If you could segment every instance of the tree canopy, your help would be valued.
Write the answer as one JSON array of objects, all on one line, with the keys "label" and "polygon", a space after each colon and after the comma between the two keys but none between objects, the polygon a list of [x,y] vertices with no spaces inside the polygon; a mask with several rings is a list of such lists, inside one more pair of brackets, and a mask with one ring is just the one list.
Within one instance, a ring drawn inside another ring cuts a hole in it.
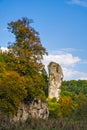
[{"label": "tree canopy", "polygon": [[13,22],[8,23],[8,30],[15,36],[15,40],[12,44],[12,41],[8,46],[8,50],[9,51],[5,52],[0,51],[0,111],[6,112],[6,110],[8,114],[9,112],[13,113],[16,113],[16,111],[21,102],[26,101],[30,101],[34,99],[35,98],[45,100],[46,98],[47,88],[47,84],[48,80],[46,70],[45,72],[45,68],[42,62],[43,56],[44,55],[48,54],[47,53],[46,49],[42,46],[40,39],[39,34],[30,24],[32,23],[32,20],[30,20],[27,18],[23,18]]},{"label": "tree canopy", "polygon": [[[43,65],[41,61],[43,59],[43,55],[47,54],[46,50],[42,45],[39,37],[39,33],[35,31],[35,29],[29,25],[32,23],[32,20],[30,20],[27,18],[22,18],[24,19],[20,19],[15,22],[10,22],[8,25],[8,27],[9,31],[15,35],[15,42],[13,43],[9,46],[10,52],[11,53],[14,55],[17,61],[16,63],[17,65],[17,70],[20,74],[25,75],[23,74],[28,74],[35,73],[35,71],[41,71],[42,67],[43,67]],[[31,71],[32,69],[32,72]]]},{"label": "tree canopy", "polygon": [[[82,120],[86,119],[87,121],[87,80],[72,80],[68,81],[63,81],[61,87],[61,93],[60,98],[58,102],[58,103],[52,101],[52,100],[49,102],[48,102],[51,114],[49,115],[54,116],[52,115],[53,113],[56,117],[61,118],[65,118],[77,120]],[[56,109],[52,109],[54,105],[56,106],[53,108],[58,108],[55,110]]]}]

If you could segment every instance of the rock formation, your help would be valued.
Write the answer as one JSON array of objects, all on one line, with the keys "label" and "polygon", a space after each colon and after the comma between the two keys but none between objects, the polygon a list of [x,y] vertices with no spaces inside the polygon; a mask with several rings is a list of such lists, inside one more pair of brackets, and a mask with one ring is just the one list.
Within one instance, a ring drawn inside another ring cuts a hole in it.
[{"label": "rock formation", "polygon": [[57,100],[58,101],[60,96],[61,88],[60,87],[63,79],[63,75],[62,70],[60,65],[54,62],[50,62],[49,66],[48,64],[49,78],[49,83],[48,94],[49,98],[54,98],[54,96]]},{"label": "rock formation", "polygon": [[31,117],[34,118],[39,118],[44,119],[48,118],[49,114],[49,112],[47,104],[43,102],[40,100],[34,100],[32,103],[28,104],[21,104],[18,110],[18,111],[17,115],[13,117],[12,121],[15,122],[19,121],[23,122],[27,120],[27,119]]},{"label": "rock formation", "polygon": [[[23,122],[27,120],[28,118],[28,117],[45,119],[48,118],[49,114],[48,106],[47,103],[43,102],[40,100],[34,99],[31,103],[27,104],[21,104],[18,110],[17,115],[12,118],[13,123],[14,122],[21,121]],[[49,98],[53,98],[56,97],[57,101],[58,101],[60,94],[61,88],[60,88],[62,80],[63,80],[63,75],[62,70],[59,64],[58,64],[54,62],[50,62],[49,67],[48,65],[49,75],[49,81],[48,90],[48,94]]]}]

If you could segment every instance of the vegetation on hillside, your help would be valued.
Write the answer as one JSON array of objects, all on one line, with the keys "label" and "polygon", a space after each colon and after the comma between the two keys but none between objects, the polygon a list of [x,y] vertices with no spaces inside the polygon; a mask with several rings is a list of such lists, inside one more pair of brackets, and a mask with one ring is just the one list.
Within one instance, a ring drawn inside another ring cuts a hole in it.
[{"label": "vegetation on hillside", "polygon": [[50,114],[51,117],[60,118],[70,119],[75,120],[87,120],[87,80],[72,80],[70,81],[63,81],[61,87],[61,93],[60,98],[57,104],[55,99],[54,101],[53,99],[49,101],[48,102],[49,106]]}]

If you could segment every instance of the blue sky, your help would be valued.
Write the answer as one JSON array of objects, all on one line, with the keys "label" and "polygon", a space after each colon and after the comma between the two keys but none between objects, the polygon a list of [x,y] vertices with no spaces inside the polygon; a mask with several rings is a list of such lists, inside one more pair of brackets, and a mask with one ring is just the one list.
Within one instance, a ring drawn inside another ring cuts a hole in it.
[{"label": "blue sky", "polygon": [[0,0],[0,46],[3,47],[7,47],[8,42],[12,41],[14,40],[13,35],[8,32],[7,27],[7,23],[17,20],[23,17],[27,17],[34,20],[34,23],[32,23],[32,26],[39,32],[42,43],[42,44],[47,50],[49,54],[49,56],[45,56],[44,59],[43,63],[47,66],[51,60],[59,63],[62,67],[64,75],[64,79],[66,80],[77,79],[87,79],[87,0]]}]

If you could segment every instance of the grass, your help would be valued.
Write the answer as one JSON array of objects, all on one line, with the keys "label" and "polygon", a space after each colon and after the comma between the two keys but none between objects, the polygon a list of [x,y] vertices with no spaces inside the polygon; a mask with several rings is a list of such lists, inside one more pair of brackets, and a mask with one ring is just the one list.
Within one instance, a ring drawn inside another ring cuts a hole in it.
[{"label": "grass", "polygon": [[11,121],[8,120],[0,120],[0,130],[87,130],[87,120],[82,120],[76,121],[69,119],[71,120],[57,119],[49,119],[45,120],[39,119],[31,119],[29,118],[26,122],[22,123],[23,122],[13,123],[15,124],[9,122]]}]

